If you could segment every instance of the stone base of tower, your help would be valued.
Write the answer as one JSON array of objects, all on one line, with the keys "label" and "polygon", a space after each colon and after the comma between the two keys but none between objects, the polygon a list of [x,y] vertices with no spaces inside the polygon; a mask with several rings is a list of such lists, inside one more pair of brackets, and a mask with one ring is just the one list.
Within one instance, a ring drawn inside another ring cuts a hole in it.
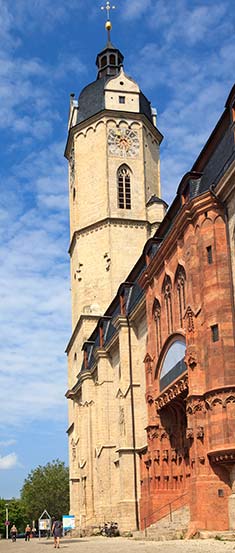
[{"label": "stone base of tower", "polygon": [[231,491],[230,487],[217,477],[211,476],[196,481],[192,481],[191,485],[189,501],[190,501],[190,518],[189,533],[196,530],[221,531],[229,530],[228,506],[229,500],[229,495]]}]

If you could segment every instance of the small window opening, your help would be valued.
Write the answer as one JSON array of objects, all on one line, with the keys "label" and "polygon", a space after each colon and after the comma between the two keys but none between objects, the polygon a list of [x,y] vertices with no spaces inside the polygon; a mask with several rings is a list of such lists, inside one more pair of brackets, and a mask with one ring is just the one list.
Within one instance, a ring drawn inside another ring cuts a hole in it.
[{"label": "small window opening", "polygon": [[111,54],[109,60],[110,58],[110,63],[111,65],[115,65],[116,63],[116,59],[114,54]]},{"label": "small window opening", "polygon": [[76,195],[76,190],[77,189],[73,188],[73,201],[75,201]]},{"label": "small window opening", "polygon": [[120,85],[123,86],[124,84],[124,82],[122,81],[120,81]]},{"label": "small window opening", "polygon": [[209,246],[205,249],[207,249],[207,254],[208,264],[212,264],[213,262],[212,250],[212,246]]},{"label": "small window opening", "polygon": [[125,96],[119,96],[119,103],[121,104],[125,104]]},{"label": "small window opening", "polygon": [[218,489],[218,496],[220,497],[224,497],[224,490],[222,489]]},{"label": "small window opening", "polygon": [[219,340],[219,331],[218,324],[214,325],[212,325],[211,328],[212,337],[212,341],[215,342]]},{"label": "small window opening", "polygon": [[101,62],[101,66],[102,68],[106,66],[107,64],[107,58],[105,55],[103,58],[102,56]]}]

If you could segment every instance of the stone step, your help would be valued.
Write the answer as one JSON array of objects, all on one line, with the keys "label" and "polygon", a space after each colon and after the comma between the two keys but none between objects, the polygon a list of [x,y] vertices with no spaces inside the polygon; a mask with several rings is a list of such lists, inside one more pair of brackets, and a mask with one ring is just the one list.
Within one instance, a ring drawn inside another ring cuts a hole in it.
[{"label": "stone step", "polygon": [[143,538],[156,541],[165,540],[183,539],[187,533],[190,516],[188,507],[185,506],[167,515],[148,527],[147,527],[145,531],[134,533],[134,538],[137,539],[143,539]]},{"label": "stone step", "polygon": [[217,539],[221,541],[234,541],[235,539],[235,530],[227,531],[213,531],[201,530],[199,531],[198,532],[197,537],[201,539]]}]

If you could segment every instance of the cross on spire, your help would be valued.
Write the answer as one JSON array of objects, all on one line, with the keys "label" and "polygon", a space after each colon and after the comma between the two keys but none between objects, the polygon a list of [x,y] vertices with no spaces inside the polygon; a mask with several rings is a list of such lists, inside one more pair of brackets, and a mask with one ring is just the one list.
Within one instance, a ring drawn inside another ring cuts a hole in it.
[{"label": "cross on spire", "polygon": [[101,10],[106,10],[107,17],[107,21],[110,21],[110,10],[113,10],[117,7],[114,5],[111,6],[109,1],[107,0],[106,4],[105,6],[101,6]]}]

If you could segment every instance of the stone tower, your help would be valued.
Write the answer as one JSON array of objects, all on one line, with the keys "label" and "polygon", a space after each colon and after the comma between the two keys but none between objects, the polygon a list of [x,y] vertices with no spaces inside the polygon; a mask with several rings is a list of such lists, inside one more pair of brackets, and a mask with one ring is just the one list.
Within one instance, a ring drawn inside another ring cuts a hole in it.
[{"label": "stone tower", "polygon": [[[112,45],[110,38],[111,22],[107,21],[108,40],[104,49],[97,55],[96,64],[98,68],[97,79],[83,89],[77,101],[71,94],[69,115],[68,136],[65,155],[69,162],[70,255],[71,261],[72,333],[67,349],[68,359],[68,384],[70,390],[77,386],[83,359],[82,345],[89,337],[102,313],[106,310],[121,283],[125,279],[141,253],[146,240],[153,234],[164,216],[166,205],[161,199],[160,182],[159,147],[163,137],[156,127],[156,113],[134,80],[125,74],[123,67],[123,56],[119,50]],[[82,397],[69,394],[69,435],[73,431],[73,441],[70,453],[70,469],[72,456],[76,456],[76,447],[79,437],[74,434],[78,414],[77,406]],[[71,486],[71,509],[76,512],[76,486]],[[83,401],[86,394],[84,382],[83,389]],[[84,423],[80,419],[80,427]]]}]

